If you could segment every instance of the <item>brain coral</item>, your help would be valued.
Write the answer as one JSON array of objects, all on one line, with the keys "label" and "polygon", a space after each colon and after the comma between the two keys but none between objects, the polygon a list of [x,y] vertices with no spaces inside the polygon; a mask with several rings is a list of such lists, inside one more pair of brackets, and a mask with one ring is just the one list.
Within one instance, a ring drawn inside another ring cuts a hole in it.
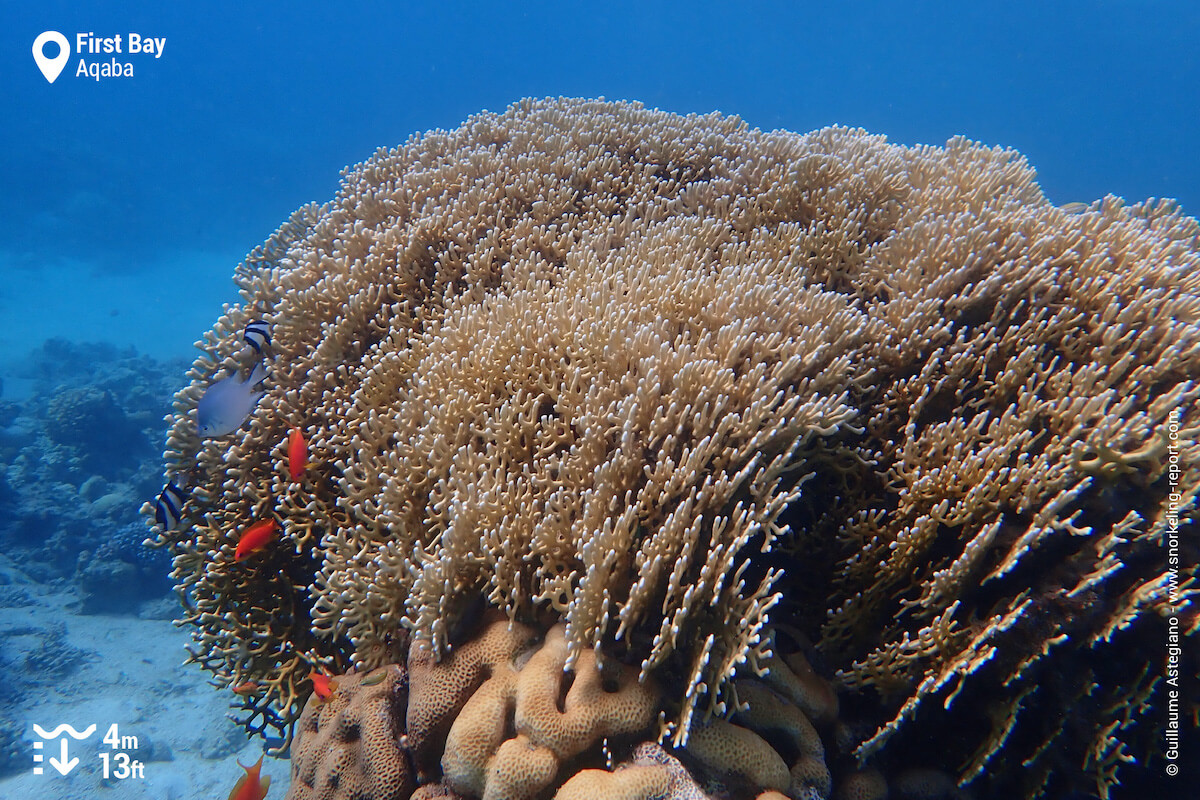
[{"label": "brain coral", "polygon": [[[955,138],[942,147],[903,148],[856,129],[764,133],[721,114],[682,117],[629,103],[529,99],[409,141],[348,170],[332,202],[302,208],[236,270],[242,297],[209,331],[170,421],[168,475],[189,487],[182,526],[156,535],[175,552],[174,572],[197,632],[194,656],[224,684],[256,686],[243,703],[251,730],[289,732],[318,665],[336,672],[403,661],[405,635],[442,659],[487,607],[542,631],[560,622],[567,669],[591,650],[601,666],[631,667],[665,687],[659,737],[681,746],[701,722],[742,709],[735,679],[765,670],[773,640],[786,627],[815,642],[814,665],[837,678],[845,699],[843,735],[861,765],[924,764],[996,793],[1100,791],[1153,765],[1166,673],[1137,651],[1172,640],[1196,656],[1195,543],[1195,496],[1199,486],[1200,226],[1166,202],[1129,205],[1110,197],[1077,209],[1051,205],[1020,154]],[[240,431],[217,440],[197,437],[195,407],[211,382],[252,365],[240,331],[253,318],[271,324],[267,393]],[[268,516],[281,524],[278,540],[251,559],[234,561],[238,532]],[[310,466],[297,482],[289,476],[284,445],[292,427],[308,436]]]}]

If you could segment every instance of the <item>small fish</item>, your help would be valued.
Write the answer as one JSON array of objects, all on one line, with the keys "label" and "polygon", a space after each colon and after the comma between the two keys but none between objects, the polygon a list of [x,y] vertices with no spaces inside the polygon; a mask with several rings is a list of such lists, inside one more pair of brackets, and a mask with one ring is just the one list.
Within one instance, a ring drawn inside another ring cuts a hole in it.
[{"label": "small fish", "polygon": [[237,374],[225,378],[211,385],[199,400],[197,406],[198,429],[201,436],[207,438],[225,435],[240,428],[265,392],[254,389],[266,376],[266,369],[257,364],[248,378],[243,382]]},{"label": "small fish", "polygon": [[260,356],[263,354],[263,348],[268,347],[271,343],[270,329],[267,323],[261,320],[253,320],[244,327],[243,338]]},{"label": "small fish", "polygon": [[173,479],[164,488],[157,498],[155,508],[155,521],[166,530],[173,530],[181,520],[181,512],[185,499],[182,492]]},{"label": "small fish", "polygon": [[1089,204],[1081,202],[1068,202],[1059,207],[1060,209],[1067,214],[1079,214],[1089,210]]},{"label": "small fish", "polygon": [[300,428],[292,428],[289,435],[288,444],[288,466],[291,479],[295,482],[301,478],[307,466],[307,444]]},{"label": "small fish", "polygon": [[252,767],[247,767],[238,762],[238,766],[245,770],[245,774],[238,781],[229,796],[228,800],[264,800],[270,784],[270,776],[260,777],[260,772],[263,759],[261,755],[259,759]]},{"label": "small fish", "polygon": [[336,685],[333,681],[333,676],[321,671],[313,671],[310,675],[310,679],[313,685],[315,693],[319,699],[326,700],[330,698],[336,689]]},{"label": "small fish", "polygon": [[387,669],[382,669],[372,674],[367,676],[360,681],[360,686],[373,686],[382,683],[387,677]]},{"label": "small fish", "polygon": [[259,685],[255,682],[249,681],[240,684],[232,688],[232,691],[236,694],[244,697],[252,695],[259,689]]},{"label": "small fish", "polygon": [[235,561],[243,561],[254,553],[264,548],[270,541],[278,526],[277,522],[273,518],[256,523],[245,530],[239,538],[235,553]]}]

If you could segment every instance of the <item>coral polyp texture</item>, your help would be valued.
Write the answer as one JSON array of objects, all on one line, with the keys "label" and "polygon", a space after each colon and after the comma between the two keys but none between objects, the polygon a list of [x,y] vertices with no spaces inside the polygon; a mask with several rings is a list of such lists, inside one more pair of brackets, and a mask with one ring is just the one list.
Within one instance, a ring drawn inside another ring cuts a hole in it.
[{"label": "coral polyp texture", "polygon": [[[718,795],[824,797],[844,778],[861,795],[917,766],[982,796],[1059,796],[1136,785],[1161,767],[1168,641],[1194,674],[1197,654],[1195,498],[1200,482],[1200,226],[1168,202],[1052,205],[1020,154],[955,138],[942,147],[902,147],[855,129],[763,133],[728,115],[680,116],[632,104],[551,98],[473,117],[457,130],[428,132],[347,170],[332,202],[302,208],[236,270],[241,299],[207,333],[169,424],[167,475],[186,490],[180,525],[155,535],[174,552],[174,574],[196,633],[192,656],[238,694],[246,727],[288,741],[315,676],[404,664],[412,680],[449,680],[442,709],[407,709],[403,742],[422,796],[489,796],[484,776],[510,769],[519,796],[548,797],[569,778],[564,763],[611,772],[572,780],[563,797],[608,784],[631,796],[697,795],[666,761],[709,775]],[[252,319],[269,324],[264,397],[232,435],[201,439],[195,407],[207,388],[258,363],[240,333]],[[525,672],[509,664],[525,636],[540,642],[547,691],[589,691],[588,735],[564,745],[521,715]],[[664,755],[583,763],[635,731]],[[235,560],[239,533],[270,518],[280,527],[267,544]],[[297,480],[289,472],[287,439],[294,427],[308,440],[308,462]],[[723,783],[711,764],[724,758],[750,772]],[[471,662],[461,687],[431,665]],[[505,636],[478,622],[492,613],[505,620]],[[1182,716],[1197,714],[1193,690],[1182,694]]]},{"label": "coral polyp texture", "polygon": [[393,664],[369,672],[339,676],[331,694],[326,699],[312,694],[299,719],[296,743],[292,750],[291,781],[287,797],[291,800],[347,800],[351,798],[407,798],[416,786],[408,758],[398,742],[404,730],[403,711],[408,701],[406,672],[401,665]]}]

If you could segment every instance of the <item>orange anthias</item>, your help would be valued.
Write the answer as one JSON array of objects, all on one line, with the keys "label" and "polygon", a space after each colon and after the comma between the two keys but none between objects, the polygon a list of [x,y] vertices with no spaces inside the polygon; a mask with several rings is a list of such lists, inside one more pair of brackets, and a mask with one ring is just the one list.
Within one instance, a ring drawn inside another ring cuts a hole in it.
[{"label": "orange anthias", "polygon": [[256,523],[244,531],[240,537],[235,552],[235,561],[242,561],[268,544],[278,527],[277,523],[273,518]]},{"label": "orange anthias", "polygon": [[327,700],[332,694],[336,687],[332,680],[332,676],[323,672],[313,671],[310,675],[310,679],[314,687],[314,691],[320,700]]},{"label": "orange anthias", "polygon": [[307,466],[307,444],[300,428],[292,428],[289,435],[288,446],[288,465],[290,477],[294,481],[299,480]]},{"label": "orange anthias", "polygon": [[260,772],[263,759],[261,755],[258,762],[251,767],[247,767],[237,763],[246,772],[238,781],[229,796],[228,800],[263,800],[267,793],[270,782],[270,777],[260,777]]}]

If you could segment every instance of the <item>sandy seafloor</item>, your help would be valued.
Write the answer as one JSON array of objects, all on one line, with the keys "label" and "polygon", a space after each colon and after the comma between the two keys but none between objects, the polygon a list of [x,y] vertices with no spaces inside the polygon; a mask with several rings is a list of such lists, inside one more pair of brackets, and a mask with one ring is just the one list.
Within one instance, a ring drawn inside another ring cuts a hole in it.
[{"label": "sandy seafloor", "polygon": [[[66,642],[83,652],[74,673],[25,687],[25,696],[18,699],[17,718],[24,717],[30,738],[34,723],[46,729],[65,723],[81,730],[94,723],[98,728],[86,741],[69,743],[69,756],[81,760],[64,778],[47,765],[43,775],[34,775],[31,741],[22,742],[29,752],[29,769],[0,780],[0,798],[50,800],[142,800],[209,800],[226,797],[242,772],[234,761],[252,765],[262,752],[262,740],[249,740],[245,732],[227,717],[229,694],[215,691],[197,665],[183,665],[188,634],[167,620],[124,615],[80,615],[72,591],[61,592],[30,580],[8,557],[0,555],[0,583],[22,589],[32,602],[21,608],[6,608],[0,616],[0,646],[9,651],[28,649],[37,634],[59,625],[65,626]],[[99,742],[112,723],[118,724],[120,736],[137,736],[139,750],[127,752],[144,763],[144,779],[102,780],[101,750],[114,752]],[[288,761],[265,757],[262,771],[273,778],[269,797],[282,797],[287,785]],[[58,753],[59,740],[52,740],[50,753]]]}]

